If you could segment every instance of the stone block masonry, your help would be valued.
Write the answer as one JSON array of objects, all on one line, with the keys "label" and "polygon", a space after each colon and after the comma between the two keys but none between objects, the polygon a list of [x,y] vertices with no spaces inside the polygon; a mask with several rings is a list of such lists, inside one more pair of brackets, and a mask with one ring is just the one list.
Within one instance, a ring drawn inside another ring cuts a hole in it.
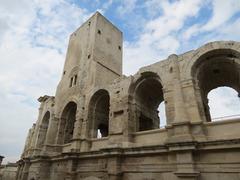
[{"label": "stone block masonry", "polygon": [[[97,12],[79,28],[71,34],[62,77],[57,87],[55,96],[44,95],[38,99],[40,103],[38,120],[29,131],[22,156],[18,163],[17,180],[155,180],[240,180],[240,118],[213,122],[210,117],[207,95],[214,88],[225,86],[233,88],[240,94],[240,43],[232,41],[221,41],[209,43],[199,48],[180,55],[171,55],[166,59],[140,69],[135,75],[127,77],[122,74],[122,33],[111,23],[107,19]],[[158,105],[165,102],[166,124],[165,128],[159,128],[163,120],[159,118]]]}]

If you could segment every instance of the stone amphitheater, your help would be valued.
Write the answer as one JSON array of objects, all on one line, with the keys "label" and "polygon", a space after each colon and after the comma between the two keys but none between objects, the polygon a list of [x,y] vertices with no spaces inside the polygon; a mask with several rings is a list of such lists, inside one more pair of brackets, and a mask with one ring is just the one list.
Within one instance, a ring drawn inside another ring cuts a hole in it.
[{"label": "stone amphitheater", "polygon": [[[240,94],[240,43],[232,41],[221,41],[208,43],[199,48],[180,55],[172,54],[166,59],[140,69],[135,75],[125,77],[122,73],[122,32],[97,11],[93,16],[74,32],[71,34],[64,67],[61,79],[57,87],[55,96],[44,95],[39,98],[40,105],[38,119],[29,131],[24,150],[18,165],[17,180],[181,180],[240,180],[240,118],[235,118],[213,122],[210,117],[207,95],[214,88],[225,86],[233,88]],[[163,120],[159,118],[159,105],[162,101],[165,105],[166,126],[161,126]]]}]

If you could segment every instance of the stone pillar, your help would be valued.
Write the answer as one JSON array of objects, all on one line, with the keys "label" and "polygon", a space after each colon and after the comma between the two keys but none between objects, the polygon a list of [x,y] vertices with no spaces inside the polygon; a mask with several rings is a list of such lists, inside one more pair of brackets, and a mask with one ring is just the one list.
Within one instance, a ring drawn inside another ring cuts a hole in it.
[{"label": "stone pillar", "polygon": [[39,169],[37,171],[37,175],[39,179],[43,179],[43,180],[47,179],[46,180],[50,178],[51,165],[52,164],[46,161],[42,160],[43,161],[39,162],[38,167]]},{"label": "stone pillar", "polygon": [[80,151],[81,139],[80,140],[81,136],[81,131],[83,118],[82,120],[81,116],[81,112],[80,114],[78,110],[76,116],[76,120],[74,124],[74,129],[72,143],[72,150],[73,148],[74,152],[76,152]]},{"label": "stone pillar", "polygon": [[23,169],[24,165],[22,161],[21,161],[19,162],[18,163],[18,167],[16,176],[16,180],[21,180],[22,172],[23,174]]},{"label": "stone pillar", "polygon": [[88,138],[87,121],[85,120],[82,121],[82,125],[81,129],[82,131],[80,136],[81,144],[80,151],[83,152],[88,151],[90,148],[90,142]]},{"label": "stone pillar", "polygon": [[131,110],[130,109],[132,105],[129,101],[129,95],[127,90],[126,92],[127,87],[129,87],[130,82],[131,81],[127,80],[122,82],[122,84],[115,83],[112,87],[111,96],[110,100],[109,125],[109,134],[108,147],[114,147],[112,148],[119,147],[128,147],[132,141],[132,132],[134,132],[135,123],[133,123],[133,119],[129,116],[133,114],[130,114]]},{"label": "stone pillar", "polygon": [[57,143],[55,141],[57,133],[58,121],[58,120],[59,119],[55,118],[55,114],[51,114],[50,121],[49,119],[49,124],[46,136],[45,143],[46,144],[53,144]]},{"label": "stone pillar", "polygon": [[119,157],[112,157],[108,158],[108,179],[111,180],[122,180],[121,164],[121,158]]},{"label": "stone pillar", "polygon": [[194,170],[194,163],[191,150],[187,151],[180,152],[182,151],[177,152],[176,157],[177,155],[177,170],[174,174],[179,178],[177,179],[184,180],[197,180],[200,174],[200,173]]},{"label": "stone pillar", "polygon": [[191,119],[189,119],[186,106],[186,103],[184,99],[181,81],[178,57],[177,55],[170,55],[169,58],[172,64],[172,73],[173,85],[174,105],[174,120],[171,124],[167,126],[168,132],[168,139],[165,143],[171,143],[186,142],[190,142],[194,140],[194,139],[191,132]]},{"label": "stone pillar", "polygon": [[32,136],[31,146],[30,148],[32,152],[31,155],[39,155],[40,151],[38,148],[38,143],[39,139],[38,136],[40,132],[40,124],[42,116],[43,108],[43,103],[41,103],[39,110],[38,119],[36,123],[36,125],[34,129],[33,138]]},{"label": "stone pillar", "polygon": [[175,113],[174,122],[182,122],[189,121],[186,110],[184,101],[182,89],[181,84],[180,70],[179,69],[178,56],[173,54],[169,56],[169,60],[172,61],[173,67],[173,80],[174,98],[175,106],[174,104]]},{"label": "stone pillar", "polygon": [[75,125],[76,132],[74,129],[74,137],[78,142],[76,148],[79,150],[77,151],[83,152],[88,151],[90,147],[90,143],[88,137],[89,133],[88,126],[88,121],[87,123],[88,117],[88,112],[89,108],[86,103],[86,96],[84,95],[85,96],[81,96],[79,102],[78,114],[76,118],[77,118]]},{"label": "stone pillar", "polygon": [[165,105],[166,121],[166,125],[169,125],[173,123],[174,117],[175,116],[174,112],[175,104],[174,105],[173,90],[171,88],[165,87],[163,90]]},{"label": "stone pillar", "polygon": [[195,86],[194,88],[193,80],[191,79],[186,79],[182,81],[182,86],[183,94],[185,94],[187,98],[186,98],[185,102],[185,106],[189,117],[193,117],[189,120],[192,122],[201,122],[202,120],[200,113],[201,114],[200,110],[201,111],[200,103],[198,103],[198,99],[202,97],[200,97],[201,95],[199,94],[198,96],[199,90],[198,88],[197,90]]},{"label": "stone pillar", "polygon": [[31,141],[31,139],[32,131],[34,127],[33,127],[29,129],[27,137],[25,143],[24,149],[22,153],[21,158],[26,157],[27,156],[27,152],[29,148]]},{"label": "stone pillar", "polygon": [[46,137],[44,144],[44,149],[43,147],[42,155],[50,155],[55,152],[57,151],[56,148],[57,144],[56,143],[57,132],[58,128],[57,129],[58,125],[58,121],[59,119],[54,116],[56,115],[52,114],[50,118],[49,125],[47,132]]},{"label": "stone pillar", "polygon": [[82,125],[84,114],[85,106],[84,108],[85,98],[84,96],[81,96],[78,102],[78,106],[76,114],[76,120],[74,126],[74,130],[73,139],[79,139],[81,137],[81,133]]},{"label": "stone pillar", "polygon": [[27,147],[26,153],[23,155],[27,157],[32,155],[33,151],[33,147],[34,143],[33,140],[34,142],[34,135],[36,132],[35,133],[36,129],[36,124],[34,123],[31,129],[30,134],[29,143]]},{"label": "stone pillar", "polygon": [[55,116],[55,121],[57,121],[56,131],[55,144],[60,145],[62,144],[63,140],[63,136],[60,132],[61,124],[63,120],[62,118],[58,117]]},{"label": "stone pillar", "polygon": [[21,176],[20,180],[28,180],[29,169],[30,167],[30,163],[27,159],[26,161],[25,159],[24,164]]}]

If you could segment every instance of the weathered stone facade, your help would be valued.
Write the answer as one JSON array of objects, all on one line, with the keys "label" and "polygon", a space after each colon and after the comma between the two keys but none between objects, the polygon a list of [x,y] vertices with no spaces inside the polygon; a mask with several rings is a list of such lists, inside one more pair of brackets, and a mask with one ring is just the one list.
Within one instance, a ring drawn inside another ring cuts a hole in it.
[{"label": "weathered stone facade", "polygon": [[0,165],[0,180],[16,180],[16,176],[18,168],[18,164],[16,163],[9,163],[5,165]]},{"label": "weathered stone facade", "polygon": [[[39,98],[40,105],[38,120],[29,131],[22,157],[19,163],[17,180],[35,180],[39,179],[64,180],[163,180],[191,179],[210,180],[216,179],[221,180],[240,180],[240,119],[235,119],[216,122],[212,122],[209,113],[207,95],[210,90],[222,86],[232,87],[240,94],[240,42],[222,41],[209,43],[199,48],[180,55],[170,55],[167,59],[140,69],[135,75],[127,77],[122,74],[122,33],[100,14],[96,13],[70,36],[69,45],[61,81],[58,86],[55,97],[51,96],[44,96]],[[164,101],[165,105],[167,124],[164,128],[159,128],[158,105]]]}]

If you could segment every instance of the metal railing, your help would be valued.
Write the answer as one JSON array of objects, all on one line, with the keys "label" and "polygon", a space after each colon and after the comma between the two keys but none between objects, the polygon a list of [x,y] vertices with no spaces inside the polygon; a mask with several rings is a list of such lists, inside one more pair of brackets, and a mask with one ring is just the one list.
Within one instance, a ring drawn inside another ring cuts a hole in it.
[{"label": "metal railing", "polygon": [[240,119],[240,114],[236,114],[236,115],[225,116],[212,118],[212,121],[227,120],[229,120]]}]

